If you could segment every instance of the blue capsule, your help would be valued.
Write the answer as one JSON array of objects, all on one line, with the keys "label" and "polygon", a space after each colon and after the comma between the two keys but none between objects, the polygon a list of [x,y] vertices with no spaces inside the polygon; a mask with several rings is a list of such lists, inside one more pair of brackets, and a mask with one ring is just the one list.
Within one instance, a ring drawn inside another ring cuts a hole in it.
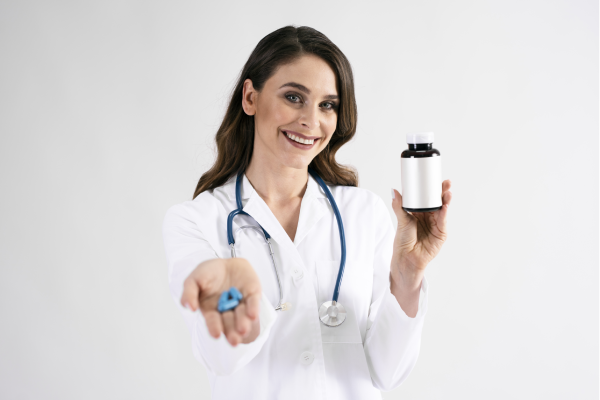
[{"label": "blue capsule", "polygon": [[219,304],[223,303],[229,300],[229,291],[224,291],[221,295],[219,300]]},{"label": "blue capsule", "polygon": [[219,299],[218,306],[218,311],[221,313],[234,309],[239,303],[243,296],[237,288],[231,287],[228,291],[224,291],[221,295]]},{"label": "blue capsule", "polygon": [[229,292],[231,296],[239,301],[241,300],[243,296],[242,295],[240,291],[236,288],[235,287],[231,287],[229,291]]}]

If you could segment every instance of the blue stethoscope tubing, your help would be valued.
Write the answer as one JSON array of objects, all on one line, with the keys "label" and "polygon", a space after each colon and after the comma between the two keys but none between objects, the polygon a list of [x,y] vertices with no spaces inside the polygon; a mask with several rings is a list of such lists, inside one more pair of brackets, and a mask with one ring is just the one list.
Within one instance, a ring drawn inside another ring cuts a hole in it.
[{"label": "blue stethoscope tubing", "polygon": [[332,207],[337,221],[341,246],[341,260],[332,301],[337,302],[338,299],[346,261],[346,250],[345,233],[341,216],[336,203],[328,187],[316,172],[309,167],[308,171],[324,191]]},{"label": "blue stethoscope tubing", "polygon": [[[309,167],[308,171],[323,190],[331,205],[337,221],[340,239],[341,249],[341,259],[332,300],[322,304],[319,310],[319,318],[325,325],[333,327],[340,325],[345,320],[346,314],[346,310],[338,301],[346,260],[346,249],[345,234],[341,215],[334,198],[326,184],[314,170]],[[241,198],[241,189],[244,171],[240,171],[237,176],[236,183],[236,201],[237,209],[232,211],[228,216],[227,223],[227,235],[232,257],[236,257],[235,248],[235,242],[232,227],[234,217],[240,214],[252,217],[243,210]],[[285,310],[286,308],[281,303],[283,296],[282,288],[271,244],[271,237],[268,233],[261,225],[257,223],[264,236],[265,241],[268,245],[280,290],[280,301],[275,310]],[[255,226],[244,226],[239,229],[249,228],[258,230]]]}]

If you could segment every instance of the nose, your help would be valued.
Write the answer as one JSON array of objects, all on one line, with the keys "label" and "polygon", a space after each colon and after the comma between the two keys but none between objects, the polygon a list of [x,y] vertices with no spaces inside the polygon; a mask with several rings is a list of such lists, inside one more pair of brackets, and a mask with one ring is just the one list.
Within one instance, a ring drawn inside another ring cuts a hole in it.
[{"label": "nose", "polygon": [[318,105],[313,106],[303,107],[301,115],[299,121],[303,126],[310,130],[312,130],[320,126],[319,119],[319,114]]}]

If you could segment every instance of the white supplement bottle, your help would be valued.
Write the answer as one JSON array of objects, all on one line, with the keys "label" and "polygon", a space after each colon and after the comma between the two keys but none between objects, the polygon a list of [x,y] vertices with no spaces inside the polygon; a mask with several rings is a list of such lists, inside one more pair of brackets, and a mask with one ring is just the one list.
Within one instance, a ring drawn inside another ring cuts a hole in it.
[{"label": "white supplement bottle", "polygon": [[432,147],[434,136],[434,132],[428,132],[424,133],[410,133],[406,135],[407,144],[409,148],[401,153],[401,177],[403,209],[409,212],[428,212],[441,209],[442,205],[442,182],[441,155],[439,151]]}]

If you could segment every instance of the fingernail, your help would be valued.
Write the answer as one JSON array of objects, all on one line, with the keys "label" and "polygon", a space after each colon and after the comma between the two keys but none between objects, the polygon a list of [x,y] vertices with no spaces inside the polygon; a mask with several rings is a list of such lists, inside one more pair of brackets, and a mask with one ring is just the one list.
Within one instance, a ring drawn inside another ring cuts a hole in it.
[{"label": "fingernail", "polygon": [[394,189],[391,189],[392,200],[395,199],[395,193]]},{"label": "fingernail", "polygon": [[191,306],[188,302],[185,302],[184,307],[191,311],[193,311],[192,307]]}]

